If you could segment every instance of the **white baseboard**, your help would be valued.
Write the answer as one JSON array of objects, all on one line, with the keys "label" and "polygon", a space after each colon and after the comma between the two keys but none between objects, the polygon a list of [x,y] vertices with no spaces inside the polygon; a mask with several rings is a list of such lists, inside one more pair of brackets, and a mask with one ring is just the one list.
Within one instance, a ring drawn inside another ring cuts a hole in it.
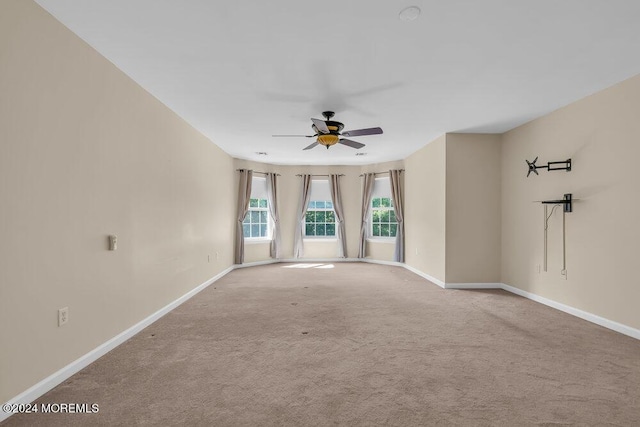
[{"label": "white baseboard", "polygon": [[404,267],[405,265],[404,263],[392,261],[378,260],[373,259],[369,258],[360,258],[359,261],[367,263],[392,266]]},{"label": "white baseboard", "polygon": [[[7,404],[27,404],[32,402],[64,381],[138,333],[145,328],[153,323],[227,274],[235,268],[233,265],[185,294],[121,333],[102,344],[59,370],[8,401]],[[0,410],[0,422],[12,415]]]},{"label": "white baseboard", "polygon": [[515,287],[504,284],[502,284],[502,289],[526,298],[540,303],[588,321],[623,334],[636,339],[640,339],[640,330],[596,315],[552,300],[546,298],[520,289]]},{"label": "white baseboard", "polygon": [[564,312],[628,336],[640,340],[640,330],[599,316],[549,299],[520,289],[503,283],[446,283],[441,281],[406,264],[402,264],[403,267],[445,289],[501,289],[515,294]]},{"label": "white baseboard", "polygon": [[403,263],[403,267],[412,272],[428,280],[442,288],[446,288],[446,286],[445,282],[435,278],[413,267]]},{"label": "white baseboard", "polygon": [[235,269],[251,267],[265,265],[281,262],[280,260],[273,259],[269,259],[271,260],[258,261],[240,264],[234,264],[233,268]]},{"label": "white baseboard", "polygon": [[503,283],[445,283],[445,289],[503,289]]}]

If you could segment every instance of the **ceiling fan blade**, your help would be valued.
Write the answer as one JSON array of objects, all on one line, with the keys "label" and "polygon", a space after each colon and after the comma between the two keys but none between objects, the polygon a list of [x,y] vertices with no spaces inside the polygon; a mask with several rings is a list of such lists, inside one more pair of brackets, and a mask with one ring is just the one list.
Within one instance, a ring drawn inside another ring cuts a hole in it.
[{"label": "ceiling fan blade", "polygon": [[362,136],[380,134],[384,133],[380,127],[373,127],[375,128],[370,128],[354,130],[343,132],[342,135],[345,136],[351,137],[358,136]]},{"label": "ceiling fan blade", "polygon": [[311,118],[311,119],[318,131],[324,134],[326,134],[330,132],[324,121],[322,120]]},{"label": "ceiling fan blade", "polygon": [[272,135],[272,137],[304,137],[311,138],[316,136],[318,135]]},{"label": "ceiling fan blade", "polygon": [[343,138],[338,141],[338,143],[357,149],[359,149],[365,146],[366,145],[358,142]]},{"label": "ceiling fan blade", "polygon": [[313,143],[303,149],[304,150],[308,150],[313,148],[320,143],[317,142],[317,141]]}]

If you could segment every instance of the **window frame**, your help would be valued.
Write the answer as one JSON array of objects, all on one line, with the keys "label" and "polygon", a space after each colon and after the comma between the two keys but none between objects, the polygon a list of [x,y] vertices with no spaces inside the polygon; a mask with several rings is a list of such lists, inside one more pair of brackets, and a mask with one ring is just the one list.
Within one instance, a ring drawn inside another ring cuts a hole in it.
[{"label": "window frame", "polygon": [[[332,200],[310,200],[306,210],[304,219],[303,228],[304,233],[303,234],[303,239],[324,240],[337,240],[337,220]],[[307,214],[310,212],[329,212],[333,213],[334,221],[332,222],[314,222],[313,224],[324,224],[325,226],[328,224],[333,224],[334,228],[334,235],[326,235],[326,227],[325,230],[325,235],[307,235],[307,224],[311,224],[307,222]],[[320,208],[311,205],[320,202],[325,203],[325,207]],[[331,208],[326,207],[327,203],[331,205]]]},{"label": "window frame", "polygon": [[[397,218],[395,215],[395,208],[392,196],[379,196],[377,197],[372,197],[371,201],[369,217],[368,240],[372,241],[391,242],[395,241],[397,234]],[[396,234],[392,236],[382,236],[374,235],[373,229],[376,224],[382,225],[387,223],[391,229],[392,224],[396,226]],[[389,212],[389,218],[393,212],[393,217],[396,221],[380,222],[374,222],[374,212],[377,211]],[[380,200],[382,203],[382,199],[389,199],[389,206],[380,206],[374,207],[375,200]]]},{"label": "window frame", "polygon": [[[246,243],[270,241],[272,239],[271,232],[272,228],[272,224],[271,216],[269,210],[269,202],[267,198],[252,197],[250,200],[250,204],[247,213],[243,222],[243,237]],[[266,232],[265,236],[246,236],[244,232],[244,226],[248,224],[251,231],[251,225],[261,225],[265,224],[266,228],[265,232]],[[260,221],[256,223],[251,221],[251,212],[265,212],[266,218],[266,224]],[[251,207],[251,200],[258,200],[258,206]],[[264,200],[266,206],[260,207],[260,200]],[[247,219],[249,219],[249,223],[246,223]]]}]

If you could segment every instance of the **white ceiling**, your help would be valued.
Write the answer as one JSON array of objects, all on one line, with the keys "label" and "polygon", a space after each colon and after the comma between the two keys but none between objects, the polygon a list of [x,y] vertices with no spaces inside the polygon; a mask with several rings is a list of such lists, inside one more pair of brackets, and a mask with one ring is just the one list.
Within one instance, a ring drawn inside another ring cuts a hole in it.
[{"label": "white ceiling", "polygon": [[[255,1],[189,0],[36,0],[39,4],[157,98],[234,157],[280,164],[360,164],[402,159],[445,132],[503,132],[627,78],[640,73],[640,0],[332,0],[318,1],[288,0]],[[339,146],[302,151],[313,140],[305,138],[272,138],[272,134],[312,134],[310,117],[320,118],[323,110],[333,110],[347,130],[380,126],[385,134],[352,138],[368,145],[360,150]],[[422,8],[418,20],[407,22],[399,19],[399,11],[412,4]]]}]

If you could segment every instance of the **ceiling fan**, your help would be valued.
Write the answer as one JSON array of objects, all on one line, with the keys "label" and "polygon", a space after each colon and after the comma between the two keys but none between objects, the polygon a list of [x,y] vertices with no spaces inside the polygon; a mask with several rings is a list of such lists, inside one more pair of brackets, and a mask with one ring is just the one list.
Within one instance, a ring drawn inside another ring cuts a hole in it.
[{"label": "ceiling fan", "polygon": [[331,111],[326,111],[321,114],[327,119],[323,120],[311,118],[312,124],[312,130],[316,133],[313,135],[273,135],[273,137],[302,137],[313,138],[317,137],[317,140],[302,150],[308,150],[320,144],[328,148],[337,143],[357,149],[364,147],[366,145],[343,137],[344,136],[348,137],[372,135],[383,133],[382,129],[378,127],[354,130],[341,132],[344,127],[343,123],[329,120],[336,114]]}]

